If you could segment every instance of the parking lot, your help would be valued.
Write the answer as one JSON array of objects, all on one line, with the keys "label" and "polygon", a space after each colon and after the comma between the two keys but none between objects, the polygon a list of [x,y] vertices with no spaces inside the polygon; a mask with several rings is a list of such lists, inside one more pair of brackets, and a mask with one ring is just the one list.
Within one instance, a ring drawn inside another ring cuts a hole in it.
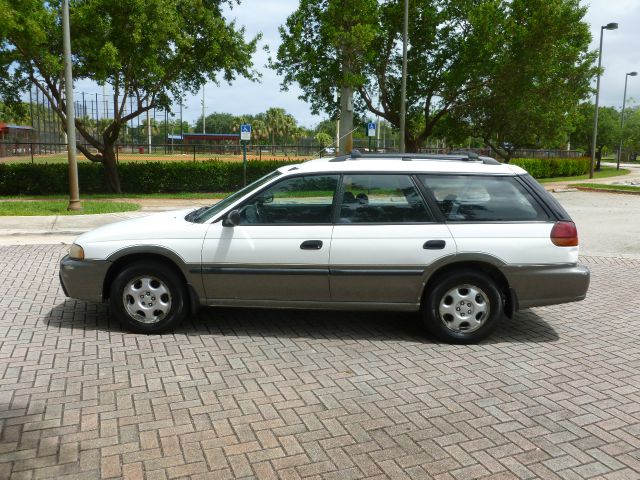
[{"label": "parking lot", "polygon": [[582,259],[592,270],[592,287],[585,302],[528,310],[505,322],[489,340],[475,346],[442,345],[424,337],[416,315],[208,309],[173,334],[158,336],[131,335],[108,321],[107,307],[66,299],[57,283],[57,263],[66,248],[57,244],[0,247],[0,478],[341,478],[591,478],[640,478],[640,305],[639,260],[589,256]]}]

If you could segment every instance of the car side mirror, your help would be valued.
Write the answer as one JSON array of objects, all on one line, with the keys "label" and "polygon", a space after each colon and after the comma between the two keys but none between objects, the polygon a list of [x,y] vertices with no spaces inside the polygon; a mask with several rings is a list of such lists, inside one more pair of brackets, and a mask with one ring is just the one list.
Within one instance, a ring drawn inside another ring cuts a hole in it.
[{"label": "car side mirror", "polygon": [[240,224],[241,218],[239,210],[236,209],[229,212],[225,218],[223,220],[222,225],[225,227],[234,227]]}]

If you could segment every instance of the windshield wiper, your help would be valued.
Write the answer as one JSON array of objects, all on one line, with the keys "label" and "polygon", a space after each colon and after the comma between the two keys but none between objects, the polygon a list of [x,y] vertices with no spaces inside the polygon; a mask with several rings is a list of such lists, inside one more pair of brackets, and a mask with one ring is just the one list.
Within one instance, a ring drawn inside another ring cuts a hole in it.
[{"label": "windshield wiper", "polygon": [[207,210],[210,206],[203,206],[189,213],[185,216],[185,220],[189,221],[190,222],[198,223],[198,218],[203,211]]}]

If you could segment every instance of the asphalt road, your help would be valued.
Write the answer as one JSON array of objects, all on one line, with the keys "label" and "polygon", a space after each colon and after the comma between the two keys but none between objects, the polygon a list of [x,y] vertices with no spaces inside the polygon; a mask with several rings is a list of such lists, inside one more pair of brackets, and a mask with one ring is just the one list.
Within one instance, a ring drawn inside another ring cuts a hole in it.
[{"label": "asphalt road", "polygon": [[640,259],[640,195],[600,193],[596,192],[565,192],[554,194],[572,217],[577,225],[580,239],[581,255],[619,257]]}]

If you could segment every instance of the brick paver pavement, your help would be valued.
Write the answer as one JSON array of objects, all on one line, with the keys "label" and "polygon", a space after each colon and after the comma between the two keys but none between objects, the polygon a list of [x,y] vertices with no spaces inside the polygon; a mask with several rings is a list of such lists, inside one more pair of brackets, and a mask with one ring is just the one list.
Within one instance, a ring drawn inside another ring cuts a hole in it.
[{"label": "brick paver pavement", "polygon": [[422,335],[415,315],[209,309],[171,335],[149,336],[126,333],[108,320],[106,307],[65,299],[57,283],[57,263],[65,248],[60,246],[0,247],[0,478],[129,478],[134,479],[221,478],[433,478],[466,480],[476,478],[640,478],[640,262],[592,257],[583,259],[592,269],[592,287],[586,302],[527,310],[501,326],[489,340],[475,346],[455,346],[435,343]]}]

